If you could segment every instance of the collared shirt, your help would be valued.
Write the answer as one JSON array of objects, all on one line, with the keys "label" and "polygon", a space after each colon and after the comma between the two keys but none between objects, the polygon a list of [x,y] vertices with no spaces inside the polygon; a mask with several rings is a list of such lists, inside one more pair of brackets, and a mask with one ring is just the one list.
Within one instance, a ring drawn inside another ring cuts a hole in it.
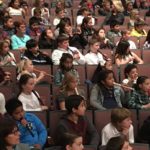
[{"label": "collared shirt", "polygon": [[[112,124],[113,123],[109,123],[103,128],[102,133],[102,145],[106,145],[110,138],[118,136],[122,135],[121,134]],[[129,129],[128,138],[130,139],[128,139],[130,143],[134,143],[134,137],[133,126],[131,125]]]},{"label": "collared shirt", "polygon": [[131,96],[130,96],[128,104],[130,108],[135,109],[142,109],[142,106],[147,104],[150,103],[150,97],[147,95],[142,91],[136,91],[134,90],[131,94]]}]

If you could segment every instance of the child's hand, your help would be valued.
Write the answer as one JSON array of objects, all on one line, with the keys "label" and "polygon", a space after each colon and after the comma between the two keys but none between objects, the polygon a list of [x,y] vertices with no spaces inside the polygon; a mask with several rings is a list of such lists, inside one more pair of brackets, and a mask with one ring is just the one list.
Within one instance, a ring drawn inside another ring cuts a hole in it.
[{"label": "child's hand", "polygon": [[127,136],[129,132],[129,128],[123,128],[122,134],[126,135]]},{"label": "child's hand", "polygon": [[41,145],[39,144],[35,144],[34,147],[38,149],[41,149]]},{"label": "child's hand", "polygon": [[78,60],[79,58],[80,60],[80,56],[78,52],[76,52],[73,54],[73,58]]},{"label": "child's hand", "polygon": [[40,79],[43,79],[45,75],[45,72],[41,71],[39,75]]},{"label": "child's hand", "polygon": [[10,62],[15,60],[11,57],[9,57],[8,59],[7,57],[7,62]]},{"label": "child's hand", "polygon": [[27,119],[22,118],[24,119],[21,119],[21,124],[26,127],[26,125],[29,123],[25,120]]},{"label": "child's hand", "polygon": [[149,109],[150,107],[150,103],[147,104],[142,106],[142,108],[147,109]]},{"label": "child's hand", "polygon": [[48,107],[46,106],[41,106],[41,109],[44,110],[48,110]]}]

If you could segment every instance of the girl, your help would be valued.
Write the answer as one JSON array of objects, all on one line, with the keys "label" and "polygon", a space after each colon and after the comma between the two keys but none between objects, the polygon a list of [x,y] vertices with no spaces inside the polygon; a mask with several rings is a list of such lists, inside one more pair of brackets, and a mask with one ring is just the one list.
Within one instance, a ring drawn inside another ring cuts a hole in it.
[{"label": "girl", "polygon": [[8,6],[7,10],[10,16],[17,15],[17,16],[21,16],[25,17],[25,10],[24,9],[20,7],[20,0],[11,0],[9,4],[9,8]]},{"label": "girl", "polygon": [[119,87],[114,85],[114,78],[113,71],[109,70],[102,70],[99,74],[97,84],[94,85],[91,91],[90,99],[90,103],[94,108],[102,110],[118,107],[122,107],[122,103],[124,103],[125,99],[123,98],[125,98],[123,90]]},{"label": "girl", "polygon": [[85,59],[87,64],[90,65],[96,65],[100,63],[103,67],[106,61],[104,57],[103,58],[104,55],[103,54],[99,52],[100,47],[99,46],[99,41],[97,39],[93,39],[93,37],[89,42],[90,51],[85,55]]},{"label": "girl", "polygon": [[63,77],[64,79],[64,75],[67,71],[68,72],[74,76],[76,77],[78,83],[80,83],[79,75],[77,71],[74,69],[73,64],[73,57],[72,55],[67,53],[63,53],[63,54],[60,60],[59,68],[56,72],[55,76],[54,77],[54,81],[55,85],[61,85],[62,83]]},{"label": "girl", "polygon": [[83,150],[84,149],[82,136],[70,133],[66,133],[65,132],[64,137],[62,140],[64,141],[64,145],[62,149],[63,150]]},{"label": "girl", "polygon": [[50,27],[42,31],[42,32],[40,36],[38,44],[40,49],[49,49],[53,50],[57,48],[56,40],[55,40],[53,31]]},{"label": "girl", "polygon": [[121,82],[124,84],[130,87],[132,87],[135,83],[136,85],[136,83],[138,76],[138,69],[136,65],[134,64],[129,64],[125,67],[124,71],[125,79]]},{"label": "girl", "polygon": [[102,130],[102,145],[106,145],[110,138],[111,139],[113,137],[120,136],[118,135],[123,135],[127,137],[127,138],[130,143],[134,143],[134,136],[132,122],[131,117],[131,113],[128,109],[124,108],[114,108],[116,109],[112,109],[111,114],[111,122],[106,125],[105,126]]},{"label": "girl", "polygon": [[36,75],[33,71],[34,71],[34,67],[32,61],[29,59],[23,59],[25,60],[21,60],[18,66],[18,73],[17,80],[20,80],[21,75],[25,74],[29,74],[29,75],[33,76],[34,80],[35,78],[35,83],[41,82],[39,81],[42,80],[44,77],[44,72],[41,71],[38,77]]},{"label": "girl", "polygon": [[119,66],[125,64],[131,63],[132,65],[135,61],[137,64],[143,64],[143,60],[140,60],[142,59],[135,54],[135,53],[130,51],[129,48],[130,45],[128,41],[124,40],[123,40],[121,41],[120,41],[116,49],[115,56],[115,64],[117,64]]},{"label": "girl", "polygon": [[46,105],[45,107],[39,95],[36,91],[34,91],[35,84],[34,79],[31,75],[27,74],[23,74],[25,75],[22,75],[19,81],[19,86],[20,92],[18,98],[21,101],[23,105],[24,110],[27,111],[36,111],[47,110],[48,108]]},{"label": "girl", "polygon": [[22,54],[26,49],[26,43],[30,38],[29,36],[25,34],[26,30],[26,24],[24,20],[19,21],[15,22],[15,35],[12,35],[11,38],[12,43],[11,44],[13,50],[19,50]]},{"label": "girl", "polygon": [[65,99],[69,96],[74,94],[84,96],[84,92],[80,89],[77,87],[78,83],[76,77],[70,74],[71,73],[66,73],[62,82],[62,86],[60,88],[59,94],[57,95],[57,99],[59,107],[59,109],[64,110],[66,110],[65,105]]},{"label": "girl", "polygon": [[112,49],[116,46],[107,38],[106,39],[105,29],[103,28],[99,28],[98,31],[95,32],[93,36],[93,38],[98,38],[98,39],[100,43],[100,49],[108,49],[106,48],[111,49]]},{"label": "girl", "polygon": [[144,44],[143,47],[145,49],[150,49],[150,30],[149,30]]},{"label": "girl", "polygon": [[106,150],[133,150],[133,149],[130,145],[126,137],[122,135],[123,136],[119,136],[111,138],[108,142],[106,146]]},{"label": "girl", "polygon": [[84,37],[81,33],[80,30],[76,29],[79,30],[74,33],[73,32],[71,21],[69,18],[66,17],[61,19],[59,24],[58,24],[57,28],[59,31],[60,36],[61,34],[65,34],[69,36],[69,42],[70,46],[73,46],[78,48],[79,49],[83,49],[87,43],[86,39]]},{"label": "girl", "polygon": [[150,85],[150,79],[146,76],[139,76],[137,80],[137,82],[135,86],[135,90],[132,92],[130,97],[129,98],[128,104],[130,108],[135,109],[149,109],[150,107],[150,99],[149,95]]},{"label": "girl", "polygon": [[10,46],[7,40],[6,42],[5,40],[1,42],[0,43],[0,64],[1,66],[5,66],[8,65],[6,66],[11,65],[16,66],[16,60],[13,53],[10,52],[9,46]]},{"label": "girl", "polygon": [[24,144],[20,144],[20,139],[19,141],[20,136],[20,132],[19,132],[16,124],[15,121],[9,118],[0,118],[0,150],[29,150],[31,149],[27,146],[29,145]]}]

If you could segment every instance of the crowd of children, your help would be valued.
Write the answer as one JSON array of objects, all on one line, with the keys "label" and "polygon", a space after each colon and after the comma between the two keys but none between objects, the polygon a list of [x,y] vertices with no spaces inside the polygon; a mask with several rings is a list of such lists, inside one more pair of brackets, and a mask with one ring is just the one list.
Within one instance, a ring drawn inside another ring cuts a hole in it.
[{"label": "crowd of children", "polygon": [[[1,0],[0,6],[0,87],[10,87],[15,91],[14,98],[12,93],[5,93],[0,91],[0,150],[26,150],[33,149],[42,150],[47,146],[51,148],[55,144],[61,150],[83,150],[85,145],[94,145],[97,147],[101,144],[107,150],[132,150],[130,144],[135,142],[134,128],[132,122],[130,109],[141,109],[146,110],[150,109],[150,77],[139,74],[138,64],[144,64],[143,51],[150,49],[150,31],[147,19],[149,15],[150,9],[149,0],[130,1],[122,0],[83,0],[79,1],[73,0],[55,0],[49,2],[45,0],[32,0],[31,2],[23,0]],[[65,113],[59,120],[56,129],[55,134],[51,136],[52,142],[48,143],[49,132],[45,125],[35,114],[37,110],[43,113],[50,110],[49,102],[45,104],[39,92],[36,91],[36,86],[44,83],[40,82],[47,76],[52,77],[52,84],[46,83],[53,95],[49,95],[54,100],[55,109],[60,110]],[[103,127],[100,136],[98,133],[92,121],[86,115],[86,110],[91,107],[93,111],[97,110],[104,111],[111,109],[111,113],[110,122]],[[49,67],[53,75],[41,70],[35,69],[35,66],[45,66]],[[144,124],[139,133],[141,141],[145,139]],[[85,82],[81,78],[82,72],[76,68],[83,65],[84,68]],[[10,78],[13,72],[9,71],[9,67],[14,67],[16,72],[15,79]],[[124,78],[118,79],[118,73],[120,76],[122,72],[117,72],[124,65]],[[89,69],[92,72],[85,73],[92,65],[96,67],[94,72]],[[141,48],[140,55],[135,50]],[[12,95],[9,101],[5,96]],[[150,139],[147,138],[145,142],[149,143]],[[88,73],[92,77],[89,80]],[[117,67],[117,71],[113,68]],[[35,74],[36,70],[39,74]],[[109,54],[104,53],[109,51]]]}]

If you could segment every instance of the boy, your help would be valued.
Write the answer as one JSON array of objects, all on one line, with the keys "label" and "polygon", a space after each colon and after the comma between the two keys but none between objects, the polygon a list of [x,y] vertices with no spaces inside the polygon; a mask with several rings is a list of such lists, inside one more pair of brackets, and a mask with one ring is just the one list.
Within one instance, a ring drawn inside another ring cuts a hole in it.
[{"label": "boy", "polygon": [[95,128],[91,122],[89,121],[85,115],[86,108],[85,105],[85,101],[83,97],[79,95],[72,95],[68,97],[65,102],[65,106],[67,110],[67,114],[61,118],[60,122],[59,123],[56,131],[57,131],[55,139],[57,145],[63,145],[63,139],[64,135],[66,132],[70,133],[79,134],[82,136],[83,140],[83,144],[90,145],[98,145],[99,141],[99,136]]},{"label": "boy", "polygon": [[28,59],[32,60],[34,66],[35,65],[43,65],[48,64],[52,65],[53,63],[51,59],[48,55],[49,54],[39,51],[38,44],[38,42],[34,39],[29,39],[31,40],[27,41],[26,45],[27,49],[24,54],[22,58],[24,59]]},{"label": "boy", "polygon": [[58,47],[58,48],[53,51],[52,55],[52,59],[55,65],[59,65],[60,61],[60,57],[61,58],[63,53],[68,53],[72,55],[74,60],[73,63],[75,65],[81,64],[85,64],[85,59],[84,57],[79,50],[75,47],[70,47],[69,44],[69,37],[66,35],[59,35],[57,39]]},{"label": "boy", "polygon": [[6,16],[5,18],[4,16],[4,21],[3,28],[5,29],[3,29],[8,35],[10,37],[15,34],[14,23],[13,18],[10,16]]},{"label": "boy", "polygon": [[39,119],[38,117],[37,117],[33,114],[29,113],[25,113],[25,110],[24,112],[22,104],[17,98],[13,98],[8,101],[7,100],[6,106],[6,110],[9,115],[15,120],[16,120],[16,123],[20,132],[21,133],[20,138],[21,143],[25,143],[31,145],[29,146],[34,147],[40,149],[43,147],[46,141],[47,137],[47,133],[46,129],[43,124]]},{"label": "boy", "polygon": [[128,140],[130,143],[134,143],[134,139],[133,128],[131,118],[131,113],[128,109],[124,108],[116,108],[111,111],[111,122],[106,125],[103,129],[102,132],[102,145],[106,145],[110,138],[118,136],[123,134],[123,135],[127,136]]}]

